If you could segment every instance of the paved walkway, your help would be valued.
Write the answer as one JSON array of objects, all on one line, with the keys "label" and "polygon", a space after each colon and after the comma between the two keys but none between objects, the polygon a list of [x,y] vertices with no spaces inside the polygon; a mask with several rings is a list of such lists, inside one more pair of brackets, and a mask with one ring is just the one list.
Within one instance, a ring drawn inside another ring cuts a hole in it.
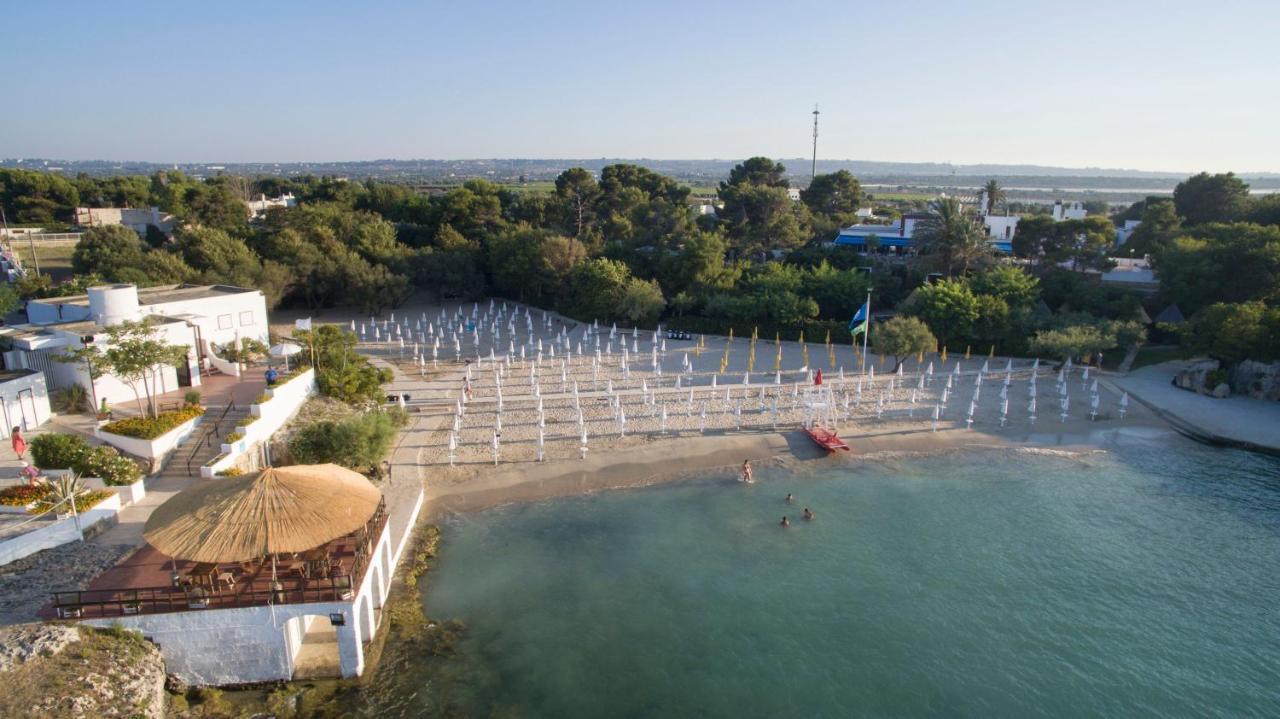
[{"label": "paved walkway", "polygon": [[1178,388],[1171,384],[1174,374],[1190,363],[1183,361],[1172,361],[1142,368],[1127,375],[1110,378],[1113,383],[1147,406],[1184,433],[1208,442],[1238,446],[1259,451],[1280,454],[1280,402],[1272,402],[1245,397],[1213,398]]}]

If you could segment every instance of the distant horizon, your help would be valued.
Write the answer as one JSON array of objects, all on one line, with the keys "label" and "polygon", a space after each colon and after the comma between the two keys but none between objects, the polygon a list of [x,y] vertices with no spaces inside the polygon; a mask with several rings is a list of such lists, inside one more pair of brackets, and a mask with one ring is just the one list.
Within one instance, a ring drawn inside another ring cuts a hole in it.
[{"label": "distant horizon", "polygon": [[[0,166],[71,163],[115,165],[194,166],[210,167],[247,165],[254,166],[329,165],[395,163],[561,162],[582,164],[664,162],[681,163],[736,164],[750,157],[666,157],[613,155],[598,157],[528,156],[524,155],[453,157],[376,157],[365,159],[255,160],[176,160],[50,157],[21,157],[16,156],[0,156]],[[1088,165],[1055,165],[985,161],[960,163],[940,161],[912,161],[847,158],[826,158],[819,156],[817,164],[848,164],[946,168],[954,170],[981,169],[980,174],[996,172],[1013,175],[1034,175],[1037,171],[1078,172],[1081,177],[1111,176],[1116,177],[1187,177],[1203,171],[1212,173],[1216,171],[1198,169],[1168,170]],[[794,174],[808,174],[808,165],[813,158],[800,156],[786,157],[776,156],[770,158],[787,165],[788,171]],[[1280,176],[1277,170],[1227,170],[1219,172],[1234,172],[1237,176],[1267,178]],[[801,169],[793,163],[805,163]]]}]

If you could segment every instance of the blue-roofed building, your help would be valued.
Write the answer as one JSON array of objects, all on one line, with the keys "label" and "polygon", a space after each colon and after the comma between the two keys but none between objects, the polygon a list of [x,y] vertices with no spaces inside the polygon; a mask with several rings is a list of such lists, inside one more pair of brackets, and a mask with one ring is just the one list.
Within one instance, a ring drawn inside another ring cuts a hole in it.
[{"label": "blue-roofed building", "polygon": [[[928,219],[930,215],[923,213],[909,213],[904,215],[895,223],[890,225],[858,224],[841,229],[833,242],[838,245],[851,246],[865,252],[869,238],[875,236],[875,240],[872,244],[877,246],[879,251],[894,254],[905,254],[912,245],[912,235],[919,223]],[[1012,253],[1012,238],[1019,218],[1015,216],[982,216],[984,230],[997,250],[1007,253]]]}]

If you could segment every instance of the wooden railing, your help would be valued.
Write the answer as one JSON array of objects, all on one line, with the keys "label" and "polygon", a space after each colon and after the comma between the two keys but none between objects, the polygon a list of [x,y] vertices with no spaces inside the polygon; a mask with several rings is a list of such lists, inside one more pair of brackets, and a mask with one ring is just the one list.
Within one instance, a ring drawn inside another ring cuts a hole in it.
[{"label": "wooden railing", "polygon": [[[306,578],[290,575],[275,578],[258,576],[236,582],[234,586],[177,586],[87,590],[54,592],[51,608],[56,618],[96,618],[197,610],[237,608],[285,604],[352,601],[386,525],[385,498],[367,524],[342,540],[355,539],[355,551],[351,569],[326,576]],[[264,559],[261,568],[269,567],[269,560]]]}]

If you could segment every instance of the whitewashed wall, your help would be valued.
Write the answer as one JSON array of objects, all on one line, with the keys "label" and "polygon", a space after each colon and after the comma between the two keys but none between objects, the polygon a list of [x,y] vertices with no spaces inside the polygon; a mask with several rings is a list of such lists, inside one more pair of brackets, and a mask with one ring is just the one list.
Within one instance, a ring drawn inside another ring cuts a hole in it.
[{"label": "whitewashed wall", "polygon": [[[0,566],[43,550],[80,540],[80,535],[76,528],[75,519],[70,517],[43,526],[39,529],[0,541]],[[109,498],[104,500],[94,507],[80,515],[81,525],[85,531],[102,521],[113,521],[121,509],[121,501],[118,494],[114,494]]]}]

